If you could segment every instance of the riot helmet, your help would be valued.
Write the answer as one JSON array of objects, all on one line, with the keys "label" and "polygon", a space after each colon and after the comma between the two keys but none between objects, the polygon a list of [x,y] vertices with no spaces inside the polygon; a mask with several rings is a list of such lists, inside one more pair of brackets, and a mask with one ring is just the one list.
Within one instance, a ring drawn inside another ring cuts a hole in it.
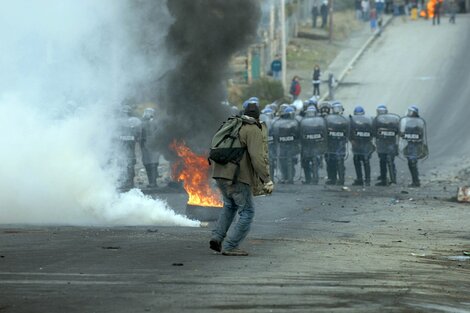
[{"label": "riot helmet", "polygon": [[377,113],[377,115],[386,114],[388,113],[388,110],[386,106],[387,105],[381,104],[379,105],[378,105],[376,109]]},{"label": "riot helmet", "polygon": [[419,117],[419,110],[417,106],[413,105],[408,108],[407,116],[410,117]]},{"label": "riot helmet", "polygon": [[305,112],[305,116],[310,117],[316,116],[317,112],[317,110],[314,105],[309,105],[311,106],[308,106]]},{"label": "riot helmet", "polygon": [[286,118],[293,118],[295,116],[295,112],[294,108],[290,107],[292,106],[287,106],[284,110],[281,115],[281,117]]},{"label": "riot helmet", "polygon": [[267,116],[272,119],[274,117],[274,113],[272,109],[269,107],[267,107],[261,111],[261,113]]},{"label": "riot helmet", "polygon": [[249,104],[255,104],[258,108],[259,106],[259,99],[256,97],[252,97],[250,98],[243,103],[243,109],[246,109],[247,108]]},{"label": "riot helmet", "polygon": [[321,115],[326,115],[330,114],[331,108],[331,104],[328,102],[324,102],[320,104],[319,109]]},{"label": "riot helmet", "polygon": [[145,120],[150,120],[154,118],[155,118],[155,110],[152,108],[146,108],[143,113],[142,119]]},{"label": "riot helmet", "polygon": [[364,115],[365,113],[365,111],[363,107],[358,105],[358,107],[357,105],[354,109],[354,115]]},{"label": "riot helmet", "polygon": [[281,115],[283,114],[285,109],[288,107],[289,107],[289,105],[285,103],[283,104],[281,104],[279,110],[279,114]]},{"label": "riot helmet", "polygon": [[339,115],[343,114],[344,110],[344,109],[341,103],[339,102],[335,102],[332,106],[332,112],[333,114],[337,114]]}]

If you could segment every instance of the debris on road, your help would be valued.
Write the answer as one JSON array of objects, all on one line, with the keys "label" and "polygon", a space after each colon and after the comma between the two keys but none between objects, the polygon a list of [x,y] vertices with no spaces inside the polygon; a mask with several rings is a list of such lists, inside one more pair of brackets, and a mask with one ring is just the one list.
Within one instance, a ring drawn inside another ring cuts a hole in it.
[{"label": "debris on road", "polygon": [[118,246],[103,246],[102,249],[111,250],[117,250],[122,249]]},{"label": "debris on road", "polygon": [[172,263],[172,266],[184,266],[184,264],[182,263]]}]

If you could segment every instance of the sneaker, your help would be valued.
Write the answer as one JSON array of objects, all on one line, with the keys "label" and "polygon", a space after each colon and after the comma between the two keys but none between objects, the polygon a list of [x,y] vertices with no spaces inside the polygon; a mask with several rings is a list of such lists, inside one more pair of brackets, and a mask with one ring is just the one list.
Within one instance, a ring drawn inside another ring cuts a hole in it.
[{"label": "sneaker", "polygon": [[228,256],[248,256],[248,252],[245,251],[237,248],[235,248],[228,250],[224,250],[222,253],[223,255]]},{"label": "sneaker", "polygon": [[210,249],[214,250],[215,251],[220,252],[222,251],[221,242],[217,240],[213,239],[211,239],[210,242]]}]

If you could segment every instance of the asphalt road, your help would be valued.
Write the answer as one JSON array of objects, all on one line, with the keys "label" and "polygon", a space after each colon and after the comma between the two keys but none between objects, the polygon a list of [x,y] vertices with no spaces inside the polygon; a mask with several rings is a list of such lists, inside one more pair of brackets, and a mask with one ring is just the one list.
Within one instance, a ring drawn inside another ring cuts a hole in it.
[{"label": "asphalt road", "polygon": [[[210,228],[148,227],[85,228],[81,227],[42,227],[6,225],[0,228],[0,312],[307,312],[470,312],[470,264],[468,260],[452,261],[449,256],[462,257],[462,249],[469,249],[468,207],[449,201],[458,181],[430,179],[426,174],[421,189],[407,189],[403,177],[398,185],[390,188],[371,187],[366,189],[316,186],[279,186],[272,196],[258,198],[255,222],[244,246],[250,253],[250,257],[225,257],[208,250]],[[432,156],[428,164],[443,163],[447,154],[462,151],[466,138],[453,142],[445,135],[464,128],[466,124],[454,125],[465,120],[466,104],[462,95],[468,93],[468,64],[462,58],[468,58],[470,17],[458,16],[457,25],[442,24],[439,29],[423,22],[405,23],[397,19],[365,54],[336,94],[345,104],[360,103],[371,113],[377,104],[385,101],[394,112],[403,113],[409,104],[418,103],[428,123]],[[184,212],[186,198],[184,194],[166,193],[161,195],[179,212]],[[443,118],[442,99],[451,99],[455,120]],[[455,71],[460,74],[448,80],[443,78]]]}]

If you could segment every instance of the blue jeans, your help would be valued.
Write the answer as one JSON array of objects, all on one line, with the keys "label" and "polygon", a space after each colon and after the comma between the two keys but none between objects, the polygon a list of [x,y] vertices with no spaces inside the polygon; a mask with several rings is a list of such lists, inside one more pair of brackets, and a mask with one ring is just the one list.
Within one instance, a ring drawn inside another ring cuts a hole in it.
[{"label": "blue jeans", "polygon": [[[223,250],[230,250],[238,247],[240,243],[244,240],[250,230],[250,226],[254,217],[254,208],[251,188],[248,184],[240,183],[232,184],[232,181],[223,179],[216,179],[217,185],[223,195],[224,206],[218,220],[215,228],[212,232],[212,239],[214,239],[223,242]],[[224,240],[237,212],[239,213],[239,218],[232,231],[225,241]]]}]

